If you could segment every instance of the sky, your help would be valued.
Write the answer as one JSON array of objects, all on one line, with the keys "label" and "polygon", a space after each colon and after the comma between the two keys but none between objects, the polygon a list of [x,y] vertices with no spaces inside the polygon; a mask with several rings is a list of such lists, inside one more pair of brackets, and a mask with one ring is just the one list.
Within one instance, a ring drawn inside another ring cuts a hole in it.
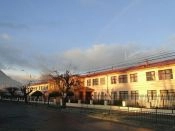
[{"label": "sky", "polygon": [[107,67],[117,64],[134,56],[154,55],[153,54],[161,51],[174,50],[175,40],[175,1],[173,0],[93,0],[0,0],[0,69],[12,77],[19,80],[26,79],[37,78],[42,74],[46,72],[51,72],[55,70],[62,72],[68,69],[75,73],[80,73]]}]

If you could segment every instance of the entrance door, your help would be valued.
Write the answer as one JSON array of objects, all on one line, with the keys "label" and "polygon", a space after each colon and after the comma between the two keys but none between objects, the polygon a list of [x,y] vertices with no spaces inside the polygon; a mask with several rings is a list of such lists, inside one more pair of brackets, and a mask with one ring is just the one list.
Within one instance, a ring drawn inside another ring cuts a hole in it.
[{"label": "entrance door", "polygon": [[86,101],[88,101],[89,102],[91,98],[91,92],[86,92]]},{"label": "entrance door", "polygon": [[83,100],[83,92],[81,90],[79,93],[79,99],[82,100]]}]

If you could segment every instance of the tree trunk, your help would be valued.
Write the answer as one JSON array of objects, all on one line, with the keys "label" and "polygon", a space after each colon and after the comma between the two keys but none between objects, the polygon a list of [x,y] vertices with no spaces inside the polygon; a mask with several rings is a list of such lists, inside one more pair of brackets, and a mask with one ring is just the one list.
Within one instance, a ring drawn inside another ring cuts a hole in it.
[{"label": "tree trunk", "polygon": [[24,99],[26,104],[28,104],[28,100],[26,95],[25,94]]},{"label": "tree trunk", "polygon": [[67,98],[62,98],[62,108],[66,108],[66,104]]},{"label": "tree trunk", "polygon": [[48,95],[48,97],[47,101],[48,99],[47,103],[49,107],[49,105],[50,97]]}]

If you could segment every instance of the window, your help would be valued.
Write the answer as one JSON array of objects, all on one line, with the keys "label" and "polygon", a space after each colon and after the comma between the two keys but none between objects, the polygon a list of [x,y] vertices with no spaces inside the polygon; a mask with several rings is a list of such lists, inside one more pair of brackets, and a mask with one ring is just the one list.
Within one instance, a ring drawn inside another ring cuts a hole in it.
[{"label": "window", "polygon": [[168,90],[168,92],[169,100],[170,100],[174,101],[175,99],[175,90],[171,89],[172,90]]},{"label": "window", "polygon": [[100,85],[105,85],[105,78],[100,78]]},{"label": "window", "polygon": [[117,91],[113,91],[112,93],[111,91],[112,100],[117,100]]},{"label": "window", "polygon": [[120,91],[119,94],[119,99],[122,100],[127,100],[128,98],[128,91]]},{"label": "window", "polygon": [[111,76],[111,84],[116,84],[117,82],[117,77],[115,76]]},{"label": "window", "polygon": [[169,98],[168,94],[168,90],[160,90],[160,94],[161,100],[168,100]]},{"label": "window", "polygon": [[119,83],[127,83],[127,75],[120,75],[119,78]]},{"label": "window", "polygon": [[87,86],[91,86],[91,79],[88,79],[87,82]]},{"label": "window", "polygon": [[101,92],[101,100],[104,100],[105,96],[105,93],[103,92]]},{"label": "window", "polygon": [[173,79],[172,70],[173,69],[168,69],[164,70],[159,70],[158,72],[159,76],[159,80]]},{"label": "window", "polygon": [[175,98],[175,91],[173,90],[160,90],[160,94],[161,100],[174,100]]},{"label": "window", "polygon": [[133,74],[130,74],[130,82],[137,82],[137,73]]},{"label": "window", "polygon": [[131,91],[131,100],[138,100],[139,96],[139,94],[138,90],[134,90],[136,91]]},{"label": "window", "polygon": [[149,81],[154,81],[155,79],[155,71],[149,71],[151,72],[146,72],[146,80]]},{"label": "window", "polygon": [[93,80],[93,86],[96,85],[98,85],[98,78],[94,79]]},{"label": "window", "polygon": [[97,92],[94,92],[94,100],[97,100],[98,99]]},{"label": "window", "polygon": [[149,90],[147,91],[148,101],[151,100],[156,100],[157,95],[157,91],[155,90]]}]

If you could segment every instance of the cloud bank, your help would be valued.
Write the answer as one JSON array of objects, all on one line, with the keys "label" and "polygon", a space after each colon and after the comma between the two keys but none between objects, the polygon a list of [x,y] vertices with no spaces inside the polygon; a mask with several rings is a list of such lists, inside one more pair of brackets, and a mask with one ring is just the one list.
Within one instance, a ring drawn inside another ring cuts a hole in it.
[{"label": "cloud bank", "polygon": [[14,68],[12,67],[17,66],[25,66],[29,67],[30,66],[31,68],[31,65],[29,61],[24,57],[25,54],[22,49],[18,48],[13,45],[5,43],[1,44],[3,43],[0,43],[0,69]]},{"label": "cloud bank", "polygon": [[37,58],[39,60],[37,60],[39,65],[38,65],[42,71],[49,71],[56,70],[60,71],[71,70],[77,73],[84,73],[89,71],[93,71],[101,69],[103,69],[111,67],[118,65],[122,63],[126,63],[129,61],[134,61],[139,58],[149,57],[164,52],[168,52],[171,50],[167,49],[162,50],[162,48],[161,47],[156,49],[145,49],[141,47],[137,44],[131,44],[126,44],[125,45],[119,44],[108,44],[110,45],[104,44],[96,44],[91,47],[87,49],[83,49],[79,48],[68,50],[65,52],[61,54],[52,54],[52,56],[41,56]]},{"label": "cloud bank", "polygon": [[[92,46],[86,49],[80,48],[76,48],[68,50],[62,53],[44,54],[40,54],[37,52],[33,53],[31,58],[27,58],[29,57],[25,54],[25,49],[18,48],[13,46],[14,45],[6,44],[0,44],[0,68],[3,69],[18,67],[19,69],[17,70],[26,69],[31,70],[35,70],[41,73],[48,72],[52,72],[50,71],[56,70],[60,72],[64,72],[66,70],[70,70],[76,73],[83,73],[87,72],[106,68],[114,66],[130,60],[134,60],[140,57],[148,57],[163,52],[170,51],[168,48],[163,50],[162,51],[162,47],[161,47],[154,49],[146,49],[142,47],[138,44],[130,43],[126,44],[95,44]],[[173,43],[174,42],[169,43],[172,45]]]}]

